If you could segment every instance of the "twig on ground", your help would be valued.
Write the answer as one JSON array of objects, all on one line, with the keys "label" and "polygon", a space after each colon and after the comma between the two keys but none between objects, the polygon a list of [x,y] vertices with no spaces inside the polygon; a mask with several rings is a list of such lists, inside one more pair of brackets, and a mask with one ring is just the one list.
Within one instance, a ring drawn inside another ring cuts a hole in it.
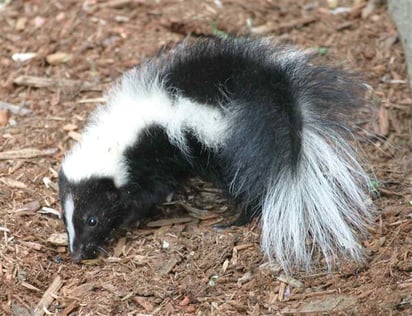
[{"label": "twig on ground", "polygon": [[63,281],[59,275],[57,275],[52,282],[49,287],[43,295],[41,299],[35,308],[33,312],[33,316],[40,316],[44,315],[46,311],[49,306],[53,301],[54,300],[57,293],[63,284]]},{"label": "twig on ground", "polygon": [[78,89],[81,91],[102,91],[96,85],[89,82],[81,81],[79,80],[61,79],[48,78],[32,76],[24,75],[16,78],[13,82],[18,85],[39,88],[65,88]]},{"label": "twig on ground", "polygon": [[42,149],[30,148],[26,148],[24,149],[13,150],[2,152],[0,152],[0,160],[4,160],[23,159],[34,158],[42,156],[49,156],[54,154],[57,152],[57,148],[51,148],[40,150]]}]

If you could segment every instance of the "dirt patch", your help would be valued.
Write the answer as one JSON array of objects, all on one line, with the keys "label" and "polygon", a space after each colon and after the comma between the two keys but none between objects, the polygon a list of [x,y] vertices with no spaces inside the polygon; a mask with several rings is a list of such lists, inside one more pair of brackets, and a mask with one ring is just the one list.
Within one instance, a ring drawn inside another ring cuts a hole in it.
[{"label": "dirt patch", "polygon": [[[410,315],[412,311],[412,131],[411,117],[412,95],[408,89],[406,69],[401,44],[384,5],[377,5],[369,11],[365,1],[338,1],[342,11],[331,11],[326,1],[279,0],[235,1],[145,1],[137,0],[35,1],[13,1],[0,11],[0,68],[1,74],[0,101],[24,107],[25,111],[13,109],[0,111],[0,155],[13,155],[0,158],[0,313],[26,315],[45,299],[48,311],[62,315],[131,315],[146,314],[169,315],[263,315],[303,313],[316,313],[366,315]],[[229,206],[214,188],[197,180],[190,182],[184,191],[174,196],[171,202],[159,207],[165,219],[191,208],[211,211],[187,222],[178,224],[163,223],[160,228],[144,225],[125,234],[109,247],[110,257],[79,266],[71,262],[65,246],[58,246],[47,241],[52,234],[64,232],[64,225],[53,210],[59,208],[56,186],[59,163],[64,153],[73,144],[87,117],[107,87],[124,71],[161,48],[170,46],[187,36],[209,36],[213,34],[252,34],[318,51],[318,60],[358,71],[369,85],[375,102],[373,117],[361,123],[368,129],[362,149],[370,159],[371,170],[379,181],[380,197],[376,200],[377,210],[375,222],[365,243],[369,256],[363,268],[344,262],[332,276],[320,270],[287,278],[274,266],[269,266],[261,254],[259,244],[260,228],[255,222],[245,227],[217,231],[210,226],[222,217]],[[40,87],[38,78],[30,85],[13,83],[21,75],[53,79]],[[48,295],[46,291],[53,284],[55,297]],[[29,52],[36,55],[16,55]]]}]

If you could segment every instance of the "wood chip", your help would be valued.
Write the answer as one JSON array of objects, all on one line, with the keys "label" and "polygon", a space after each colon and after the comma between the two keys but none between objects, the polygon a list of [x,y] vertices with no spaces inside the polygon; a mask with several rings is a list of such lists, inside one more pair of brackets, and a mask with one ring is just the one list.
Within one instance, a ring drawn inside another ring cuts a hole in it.
[{"label": "wood chip", "polygon": [[402,283],[398,284],[398,287],[401,289],[410,288],[408,287],[412,288],[412,283]]},{"label": "wood chip", "polygon": [[47,177],[43,177],[43,182],[47,188],[51,188],[52,189],[56,192],[58,192],[58,185],[51,180],[51,179]]},{"label": "wood chip", "polygon": [[329,9],[334,9],[338,6],[339,2],[338,0],[327,0],[327,4]]},{"label": "wood chip", "polygon": [[30,316],[32,315],[29,309],[20,305],[18,305],[13,303],[11,307],[12,309],[13,315],[20,316]]},{"label": "wood chip", "polygon": [[154,311],[153,310],[154,308],[153,304],[150,303],[148,299],[144,297],[137,296],[133,298],[134,303],[135,302],[141,306],[148,312]]},{"label": "wood chip", "polygon": [[73,311],[79,307],[79,306],[78,302],[74,301],[72,302],[67,306],[66,307],[59,315],[62,316],[67,316],[73,312]]},{"label": "wood chip", "polygon": [[354,19],[360,17],[363,9],[366,5],[366,3],[362,2],[360,3],[355,5],[351,7],[351,9],[349,13],[349,17],[352,19]]},{"label": "wood chip", "polygon": [[277,277],[278,280],[291,286],[297,288],[303,288],[304,286],[304,284],[300,281],[289,276],[283,275],[281,275]]},{"label": "wood chip", "polygon": [[302,294],[297,294],[295,293],[291,299],[293,298],[293,300],[305,300],[305,299],[314,297],[319,296],[324,296],[336,293],[337,290],[336,289],[332,289],[332,290],[321,291],[311,292],[306,292]]},{"label": "wood chip", "polygon": [[254,246],[254,244],[252,243],[246,243],[248,244],[243,244],[235,246],[234,248],[238,251],[244,250],[250,248]]},{"label": "wood chip", "polygon": [[274,33],[283,33],[295,28],[300,28],[316,22],[319,18],[312,16],[294,20],[289,22],[278,24],[274,24],[270,23],[270,22],[261,26],[253,27],[250,32],[257,34]]},{"label": "wood chip", "polygon": [[388,190],[381,187],[378,187],[378,189],[379,193],[383,196],[393,196],[404,197],[404,194]]},{"label": "wood chip", "polygon": [[316,300],[304,303],[300,302],[297,307],[288,307],[284,308],[281,312],[283,314],[288,314],[311,313],[324,313],[341,310],[344,310],[348,312],[348,308],[353,305],[357,303],[357,298],[352,296],[338,295],[340,296],[330,296],[326,297]]},{"label": "wood chip", "polygon": [[96,283],[92,282],[87,282],[89,283],[85,283],[78,286],[69,290],[68,293],[71,296],[77,297],[81,297],[83,296],[94,289],[95,287],[96,289]]},{"label": "wood chip", "polygon": [[69,137],[73,139],[74,140],[79,142],[81,139],[81,134],[77,132],[73,131],[69,131],[69,134],[68,132]]},{"label": "wood chip", "polygon": [[46,56],[46,61],[51,65],[55,65],[64,64],[69,62],[72,60],[73,56],[74,55],[62,52],[56,52],[56,53]]},{"label": "wood chip", "polygon": [[38,250],[38,251],[41,250],[42,246],[41,244],[34,242],[20,241],[20,244],[31,249]]},{"label": "wood chip", "polygon": [[20,285],[30,290],[37,291],[35,292],[39,292],[42,291],[38,288],[26,282],[21,282]]},{"label": "wood chip", "polygon": [[381,105],[381,106],[378,113],[379,133],[383,136],[387,136],[389,133],[389,114],[387,108],[383,105]]},{"label": "wood chip", "polygon": [[241,277],[237,280],[237,285],[239,288],[245,283],[249,282],[253,277],[252,273],[249,271],[247,272]]},{"label": "wood chip", "polygon": [[27,188],[27,185],[20,181],[15,180],[10,178],[6,178],[2,177],[4,178],[0,178],[0,182],[1,182],[7,186],[11,188],[14,188],[23,189]]},{"label": "wood chip", "polygon": [[7,109],[0,109],[0,127],[2,126],[6,126],[9,120],[9,110]]},{"label": "wood chip", "polygon": [[0,231],[8,233],[11,231],[7,228],[2,226],[0,226]]},{"label": "wood chip", "polygon": [[95,265],[99,265],[103,263],[104,261],[102,256],[101,256],[99,257],[98,257],[94,259],[85,259],[81,261],[82,264],[87,265],[93,266]]},{"label": "wood chip", "polygon": [[67,248],[63,246],[59,246],[56,248],[56,252],[61,253],[65,253],[67,252]]},{"label": "wood chip", "polygon": [[113,252],[113,257],[120,257],[121,254],[124,253],[126,243],[126,239],[127,238],[123,237],[118,240]]},{"label": "wood chip", "polygon": [[35,212],[41,208],[41,205],[39,201],[35,200],[33,201],[25,204],[17,211],[22,211]]},{"label": "wood chip", "polygon": [[68,131],[72,131],[78,129],[78,126],[74,124],[70,123],[68,124],[67,124],[63,126],[63,130]]},{"label": "wood chip", "polygon": [[173,268],[174,268],[179,261],[177,258],[178,257],[172,257],[171,259],[166,262],[166,263],[161,266],[159,273],[160,276],[163,276],[169,274]]},{"label": "wood chip", "polygon": [[67,246],[68,244],[67,234],[65,233],[57,233],[50,235],[46,242],[48,242],[54,245],[61,246]]},{"label": "wood chip", "polygon": [[40,212],[40,213],[45,214],[52,214],[58,217],[59,218],[61,218],[61,214],[58,210],[51,208],[47,207],[43,207]]},{"label": "wood chip", "polygon": [[133,292],[130,292],[128,293],[122,297],[121,298],[120,300],[122,301],[126,301],[130,299],[134,294]]},{"label": "wood chip", "polygon": [[305,17],[281,24],[277,27],[276,27],[274,31],[281,32],[283,32],[288,31],[292,29],[299,28],[306,26],[315,22],[319,19],[318,18],[314,16],[308,16],[310,17]]},{"label": "wood chip", "polygon": [[177,204],[183,208],[188,212],[191,217],[197,218],[201,220],[213,219],[218,217],[221,215],[214,213],[210,212],[206,210],[202,210],[194,207],[190,205],[183,202],[178,202]]},{"label": "wood chip", "polygon": [[24,62],[32,59],[36,57],[37,55],[36,53],[32,53],[28,52],[29,53],[16,53],[12,55],[12,57],[13,61],[18,62]]},{"label": "wood chip", "polygon": [[33,312],[33,316],[43,316],[45,313],[45,311],[53,301],[56,297],[57,293],[63,284],[63,282],[60,276],[56,276],[54,280],[52,282],[49,287],[43,295],[41,299],[35,308]]},{"label": "wood chip", "polygon": [[81,104],[90,103],[97,104],[106,103],[106,99],[102,97],[98,98],[96,98],[84,99],[78,100],[77,103]]},{"label": "wood chip", "polygon": [[24,148],[26,149],[12,150],[8,151],[0,152],[0,160],[26,159],[33,158],[44,156],[49,156],[54,154],[57,152],[57,148],[51,148],[42,150],[34,148]]},{"label": "wood chip", "polygon": [[187,296],[186,296],[179,302],[179,306],[186,306],[190,304],[190,298]]},{"label": "wood chip", "polygon": [[340,24],[335,27],[336,31],[340,31],[351,28],[354,24],[354,22],[352,21],[348,21],[344,22]]},{"label": "wood chip", "polygon": [[375,0],[369,0],[367,3],[366,7],[362,10],[362,14],[361,15],[363,19],[367,18],[368,17],[373,13],[376,8],[377,1]]},{"label": "wood chip", "polygon": [[279,287],[278,297],[277,297],[279,302],[283,301],[284,296],[286,289],[287,284],[282,282]]},{"label": "wood chip", "polygon": [[169,226],[175,224],[179,224],[191,222],[195,219],[192,217],[180,217],[178,218],[163,219],[155,221],[154,221],[147,223],[147,226],[150,227],[158,227]]},{"label": "wood chip", "polygon": [[16,22],[15,29],[18,31],[23,31],[25,29],[27,21],[27,18],[25,17],[19,17]]},{"label": "wood chip", "polygon": [[61,88],[78,89],[81,91],[101,91],[101,89],[97,87],[93,84],[88,82],[77,80],[63,79],[59,79],[40,77],[24,75],[18,77],[13,81],[16,85],[32,87],[39,88]]},{"label": "wood chip", "polygon": [[26,115],[32,113],[32,111],[23,107],[12,104],[5,102],[1,102],[0,100],[0,109],[3,110],[7,110],[16,115]]},{"label": "wood chip", "polygon": [[226,259],[225,260],[222,266],[222,272],[225,273],[228,267],[230,262],[228,261],[230,260]]},{"label": "wood chip", "polygon": [[144,2],[142,1],[144,0],[109,0],[111,1],[107,1],[99,5],[100,8],[113,8],[118,9],[131,6],[132,5],[136,5]]}]

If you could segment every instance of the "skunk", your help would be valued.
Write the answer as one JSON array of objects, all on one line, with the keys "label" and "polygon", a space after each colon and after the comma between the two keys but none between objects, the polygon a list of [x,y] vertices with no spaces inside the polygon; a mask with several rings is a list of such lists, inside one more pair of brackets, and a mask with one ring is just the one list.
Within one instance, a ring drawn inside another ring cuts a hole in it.
[{"label": "skunk", "polygon": [[362,258],[362,247],[357,236],[364,233],[371,216],[368,200],[369,181],[352,144],[353,135],[346,122],[354,111],[363,106],[362,87],[348,74],[338,69],[311,64],[311,55],[290,47],[271,45],[268,40],[244,38],[207,38],[191,42],[187,40],[127,71],[106,96],[107,105],[96,108],[85,128],[81,139],[64,158],[59,176],[59,191],[72,259],[76,262],[97,256],[110,233],[120,226],[130,224],[151,213],[154,204],[164,201],[169,194],[179,188],[186,179],[195,176],[211,181],[225,192],[239,212],[235,225],[243,225],[258,216],[262,229],[261,243],[264,254],[271,260],[275,260],[286,272],[295,269],[311,269],[315,252],[322,254],[329,269],[334,266],[342,256],[359,262]]}]

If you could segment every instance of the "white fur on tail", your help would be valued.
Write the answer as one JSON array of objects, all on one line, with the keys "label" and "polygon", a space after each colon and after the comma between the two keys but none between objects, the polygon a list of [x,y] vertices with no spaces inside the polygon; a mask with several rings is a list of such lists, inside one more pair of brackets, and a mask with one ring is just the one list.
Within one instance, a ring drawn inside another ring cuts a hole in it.
[{"label": "white fur on tail", "polygon": [[357,161],[351,148],[339,134],[330,129],[319,126],[308,124],[303,127],[301,158],[298,171],[295,175],[289,170],[285,170],[276,178],[270,181],[262,210],[262,247],[266,255],[270,258],[274,257],[281,266],[287,271],[294,267],[303,267],[310,269],[311,259],[315,249],[319,247],[324,256],[329,269],[332,267],[340,253],[359,261],[362,257],[362,248],[358,242],[353,229],[363,232],[365,225],[370,218],[367,205],[367,197],[364,191],[369,179]]}]

